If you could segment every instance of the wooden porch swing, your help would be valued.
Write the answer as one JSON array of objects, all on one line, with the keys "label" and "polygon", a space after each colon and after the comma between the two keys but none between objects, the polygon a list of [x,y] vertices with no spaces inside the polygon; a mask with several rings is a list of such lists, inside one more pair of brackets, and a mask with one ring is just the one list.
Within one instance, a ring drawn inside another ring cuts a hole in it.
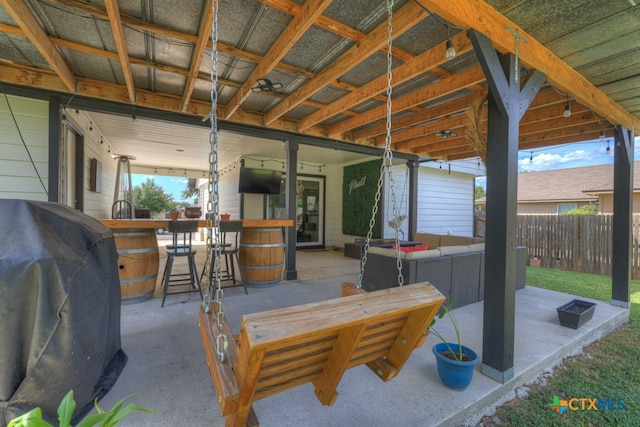
[{"label": "wooden porch swing", "polygon": [[344,283],[342,293],[350,296],[243,316],[238,342],[230,339],[226,359],[223,363],[215,352],[217,336],[222,332],[233,337],[226,321],[221,332],[216,320],[217,312],[215,308],[208,314],[201,308],[199,318],[200,330],[206,353],[209,369],[216,391],[221,414],[227,417],[226,426],[259,425],[251,407],[252,402],[309,382],[314,383],[316,396],[323,405],[333,405],[338,395],[336,389],[346,369],[365,364],[384,381],[389,381],[397,375],[414,349],[424,343],[430,323],[445,299],[437,289],[426,282],[372,292],[361,291],[352,284]]},{"label": "wooden porch swing", "polygon": [[[216,67],[217,25],[217,1],[213,1],[212,50],[212,74],[211,147],[212,157],[209,178],[209,220],[207,226],[207,266],[213,266],[207,273],[208,287],[199,315],[199,328],[221,413],[225,417],[227,426],[259,426],[251,404],[255,401],[306,383],[312,383],[315,388],[315,395],[323,405],[332,405],[337,399],[337,387],[346,369],[366,364],[382,381],[388,381],[397,376],[414,349],[422,345],[427,337],[429,325],[445,300],[444,296],[428,282],[403,286],[401,266],[398,262],[398,287],[367,293],[360,286],[383,180],[383,172],[387,162],[392,185],[390,136],[388,132],[381,172],[358,284],[343,283],[341,298],[267,311],[242,316],[240,335],[234,336],[224,314],[220,281],[220,254],[219,239],[214,239],[213,221],[218,221],[217,166],[217,127],[215,86],[217,81]],[[391,84],[389,76],[387,121],[390,121]],[[391,74],[391,32],[390,28],[388,56],[388,73]],[[388,0],[388,19],[391,24],[393,0]],[[394,217],[398,217],[393,190]],[[214,302],[212,298],[214,284],[216,289]],[[396,230],[396,247],[398,240],[398,226]]]}]

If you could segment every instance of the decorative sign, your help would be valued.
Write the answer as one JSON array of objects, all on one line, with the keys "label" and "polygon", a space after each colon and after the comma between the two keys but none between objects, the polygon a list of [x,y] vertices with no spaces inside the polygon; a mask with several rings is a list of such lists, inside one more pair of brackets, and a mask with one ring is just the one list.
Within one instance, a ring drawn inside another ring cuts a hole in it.
[{"label": "decorative sign", "polygon": [[[343,207],[342,230],[343,234],[351,235],[361,237],[365,237],[369,230],[369,224],[375,202],[375,196],[380,172],[381,160],[375,160],[354,165],[344,167],[343,180]],[[380,238],[381,234],[379,225],[380,221],[380,216],[382,209],[379,208],[376,218],[376,222],[373,229],[373,238]]]}]

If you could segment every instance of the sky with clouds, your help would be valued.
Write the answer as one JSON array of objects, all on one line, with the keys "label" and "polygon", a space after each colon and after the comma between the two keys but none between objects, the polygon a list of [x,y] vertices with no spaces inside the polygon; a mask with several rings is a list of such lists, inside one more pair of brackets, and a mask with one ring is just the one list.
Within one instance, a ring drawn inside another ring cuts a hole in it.
[{"label": "sky with clouds", "polygon": [[[541,148],[527,151],[520,151],[518,157],[518,169],[520,173],[580,167],[605,164],[612,164],[614,160],[614,153],[613,138],[606,138],[604,141],[598,140],[581,142]],[[640,160],[640,153],[637,152],[640,147],[640,137],[636,137],[634,146],[635,160]],[[486,177],[480,177],[476,179],[476,184],[486,188]],[[607,144],[611,148],[607,154]]]}]

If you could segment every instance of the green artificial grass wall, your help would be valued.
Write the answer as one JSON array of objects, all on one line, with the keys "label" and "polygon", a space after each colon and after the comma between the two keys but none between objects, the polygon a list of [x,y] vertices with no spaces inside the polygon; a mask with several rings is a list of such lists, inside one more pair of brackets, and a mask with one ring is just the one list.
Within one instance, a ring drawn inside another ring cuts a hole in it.
[{"label": "green artificial grass wall", "polygon": [[[378,181],[380,174],[381,160],[376,160],[344,167],[343,182],[343,207],[342,230],[343,234],[365,237],[369,230],[369,225],[375,200],[375,196],[377,189]],[[380,227],[380,217],[382,209],[379,209],[377,214],[372,238],[381,238]]]}]

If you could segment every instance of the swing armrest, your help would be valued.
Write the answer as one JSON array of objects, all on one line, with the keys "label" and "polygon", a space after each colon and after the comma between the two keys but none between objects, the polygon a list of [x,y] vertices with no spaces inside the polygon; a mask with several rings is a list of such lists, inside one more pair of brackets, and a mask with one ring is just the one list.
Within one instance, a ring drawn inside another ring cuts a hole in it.
[{"label": "swing armrest", "polygon": [[220,331],[215,318],[209,313],[208,315],[201,306],[199,316],[199,328],[206,354],[207,362],[217,395],[221,413],[225,416],[236,411],[237,401],[240,395],[240,388],[233,370],[233,364],[237,358],[237,345],[227,321],[223,325],[223,331],[228,338],[228,346],[224,364],[220,362],[218,356],[215,351],[216,345],[216,337]]},{"label": "swing armrest", "polygon": [[354,283],[348,282],[344,282],[341,284],[342,294],[343,297],[352,295],[363,294],[368,292],[362,288],[358,288]]}]

